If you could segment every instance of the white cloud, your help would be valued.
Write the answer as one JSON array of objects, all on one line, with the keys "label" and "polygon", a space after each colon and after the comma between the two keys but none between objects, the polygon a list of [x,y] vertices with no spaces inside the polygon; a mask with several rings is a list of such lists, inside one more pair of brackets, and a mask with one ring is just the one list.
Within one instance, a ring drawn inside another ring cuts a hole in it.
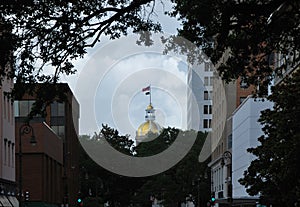
[{"label": "white cloud", "polygon": [[186,75],[185,71],[179,68],[182,58],[180,57],[162,55],[162,45],[151,48],[147,48],[135,45],[135,37],[131,36],[114,41],[102,47],[90,57],[89,62],[87,60],[84,68],[77,79],[76,94],[81,106],[81,110],[80,133],[86,133],[90,134],[98,130],[98,126],[102,123],[106,123],[124,133],[129,133],[133,136],[138,125],[144,121],[144,112],[149,100],[141,91],[141,89],[151,83],[152,89],[153,105],[159,109],[159,120],[163,120],[163,124],[172,125],[180,128],[184,127],[186,110],[185,95],[186,97]]}]

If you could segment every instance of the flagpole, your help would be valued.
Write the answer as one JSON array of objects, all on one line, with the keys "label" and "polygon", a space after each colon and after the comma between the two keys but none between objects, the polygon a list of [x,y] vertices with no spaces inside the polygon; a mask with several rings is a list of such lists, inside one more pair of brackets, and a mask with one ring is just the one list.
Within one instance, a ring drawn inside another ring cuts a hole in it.
[{"label": "flagpole", "polygon": [[151,83],[150,86],[150,106],[151,104],[151,94],[152,96],[151,87]]}]

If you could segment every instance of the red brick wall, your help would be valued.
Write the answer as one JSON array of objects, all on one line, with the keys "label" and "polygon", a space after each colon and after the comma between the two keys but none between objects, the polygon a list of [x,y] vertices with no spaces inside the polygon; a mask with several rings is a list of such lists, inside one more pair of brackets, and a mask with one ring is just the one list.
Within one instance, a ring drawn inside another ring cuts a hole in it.
[{"label": "red brick wall", "polygon": [[[79,159],[78,155],[79,151],[79,146],[78,136],[76,130],[78,133],[78,126],[74,126],[72,114],[72,110],[79,110],[79,106],[70,89],[67,84],[58,84],[57,87],[61,87],[62,89],[66,89],[67,98],[67,102],[65,102],[65,135],[62,147],[58,143],[48,142],[44,139],[40,140],[40,144],[39,144],[34,148],[28,143],[24,143],[26,139],[22,139],[23,150],[27,152],[36,152],[43,153],[48,156],[52,159],[58,161],[60,164],[62,159],[63,166],[60,171],[61,172],[60,181],[59,181],[61,186],[59,190],[56,191],[56,194],[60,194],[62,197],[68,193],[68,200],[69,206],[74,206],[76,202],[76,198],[79,190]],[[37,128],[35,133],[38,135],[44,133],[43,137],[49,137],[45,133],[44,129],[40,126],[34,124]],[[47,114],[46,118],[46,122],[49,126],[51,121],[50,105],[46,109]],[[49,199],[53,197],[57,198],[57,195],[52,195],[51,193],[43,196],[45,200]],[[43,165],[49,162],[50,169],[53,171],[54,166],[58,166],[49,161],[43,163]],[[46,189],[45,184],[50,181],[46,179],[45,175],[43,175],[43,188]],[[34,100],[34,97],[27,95],[23,96],[23,100],[28,99]],[[61,197],[60,203],[63,203],[63,199]],[[66,172],[66,177],[64,177],[64,172]],[[38,143],[39,142],[39,138],[37,138]],[[16,148],[16,153],[18,150]],[[55,175],[59,173],[56,172]],[[79,111],[77,112],[79,115]]]},{"label": "red brick wall", "polygon": [[253,86],[249,86],[249,87],[245,89],[240,87],[240,81],[241,83],[240,77],[236,82],[237,86],[236,89],[237,87],[236,105],[236,109],[240,104],[240,98],[243,97],[247,97],[247,96],[252,94],[254,92],[254,88]]},{"label": "red brick wall", "polygon": [[[54,132],[43,123],[34,123],[30,125],[33,127],[35,137],[37,142],[35,146],[30,145],[30,138],[32,134],[22,136],[22,164],[23,168],[22,173],[23,187],[23,191],[29,190],[30,194],[30,201],[41,201],[54,204],[60,204],[62,201],[62,184],[61,180],[62,176],[63,154],[62,150],[63,146],[62,139],[57,136]],[[19,159],[18,155],[19,149],[19,129],[22,125],[22,123],[16,123],[16,157],[17,179],[17,183],[19,180]]]}]

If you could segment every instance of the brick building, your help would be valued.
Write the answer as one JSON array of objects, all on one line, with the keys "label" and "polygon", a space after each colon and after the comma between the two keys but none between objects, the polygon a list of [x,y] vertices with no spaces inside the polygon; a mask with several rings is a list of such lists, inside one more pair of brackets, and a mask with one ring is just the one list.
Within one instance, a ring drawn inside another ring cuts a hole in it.
[{"label": "brick building", "polygon": [[[61,174],[59,179],[61,191],[55,191],[53,196],[50,191],[48,195],[41,195],[43,200],[38,201],[48,203],[48,201],[54,202],[51,204],[61,204],[58,206],[75,206],[79,190],[79,168],[78,164],[79,160],[78,154],[80,145],[78,139],[79,105],[72,92],[67,84],[62,83],[54,85],[50,87],[56,87],[56,91],[63,91],[65,95],[64,100],[55,100],[46,107],[46,117],[39,116],[41,115],[34,116],[30,123],[34,128],[37,133],[41,130],[47,133],[46,127],[58,136],[62,142],[61,155],[58,155],[59,152],[51,152],[56,154],[56,159],[48,158],[44,162],[49,164],[49,173],[53,171],[55,167],[57,171],[60,167],[60,163],[62,162]],[[21,99],[15,100],[14,107],[16,124],[24,123],[31,108],[36,99],[34,95],[25,94]],[[39,148],[35,149],[39,155],[34,159],[46,159],[46,157],[49,157],[47,149],[51,145],[47,145],[46,148],[41,149]],[[24,188],[26,177],[31,180],[32,174],[25,172],[25,169],[32,170],[29,166],[25,166],[24,162],[24,179]],[[34,87],[41,89],[43,91],[49,90],[49,85],[38,84]],[[33,195],[30,195],[32,203],[37,202],[38,198]],[[24,154],[23,157],[26,163],[26,159],[31,159],[31,155]],[[41,174],[42,174],[42,170],[41,166],[35,165],[36,173],[39,169]],[[56,188],[51,183],[50,188]],[[38,190],[36,189],[32,189],[32,193]],[[42,137],[36,139],[38,143],[38,139],[43,139]],[[60,146],[58,142],[56,146]],[[56,199],[60,199],[59,203]],[[17,126],[15,131],[18,131]],[[56,176],[56,173],[51,174]],[[40,176],[47,176],[45,174]]]},{"label": "brick building", "polygon": [[[60,205],[62,198],[62,187],[61,178],[63,170],[63,140],[44,122],[40,123],[33,123],[30,125],[33,129],[36,142],[36,145],[31,145],[30,141],[31,135],[21,135],[22,147],[22,183],[23,195],[28,194],[28,201],[22,201],[32,206],[56,206]],[[20,130],[22,127],[22,123],[16,122],[16,129],[15,133],[17,138],[16,141],[16,153],[19,152],[19,144]],[[18,154],[16,155],[17,179],[20,175]]]}]

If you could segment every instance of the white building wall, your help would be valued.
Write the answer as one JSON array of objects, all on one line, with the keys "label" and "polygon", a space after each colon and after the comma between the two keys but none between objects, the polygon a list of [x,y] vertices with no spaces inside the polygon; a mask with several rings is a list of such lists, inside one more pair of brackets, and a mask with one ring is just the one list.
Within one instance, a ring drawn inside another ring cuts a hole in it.
[{"label": "white building wall", "polygon": [[[211,94],[210,92],[213,90],[212,82],[213,84],[213,65],[209,62],[204,62],[200,64],[195,64],[189,68],[188,75],[188,88],[187,95],[188,99],[187,108],[187,128],[196,130],[205,131],[211,131],[211,127],[204,127],[204,119],[209,120],[211,126],[212,114],[204,114],[204,105],[212,105]],[[208,91],[209,100],[205,100],[204,95],[204,91]],[[209,64],[209,70],[204,69],[206,64]]]},{"label": "white building wall", "polygon": [[251,154],[247,152],[248,148],[257,146],[259,143],[257,139],[263,134],[261,129],[262,127],[258,120],[261,114],[261,111],[272,107],[274,105],[272,103],[266,100],[257,99],[256,101],[252,98],[248,97],[235,111],[233,114],[232,137],[232,174],[233,194],[233,198],[240,198],[249,197],[244,186],[240,185],[238,180],[243,177],[243,172],[247,169],[251,162],[255,157]]}]

